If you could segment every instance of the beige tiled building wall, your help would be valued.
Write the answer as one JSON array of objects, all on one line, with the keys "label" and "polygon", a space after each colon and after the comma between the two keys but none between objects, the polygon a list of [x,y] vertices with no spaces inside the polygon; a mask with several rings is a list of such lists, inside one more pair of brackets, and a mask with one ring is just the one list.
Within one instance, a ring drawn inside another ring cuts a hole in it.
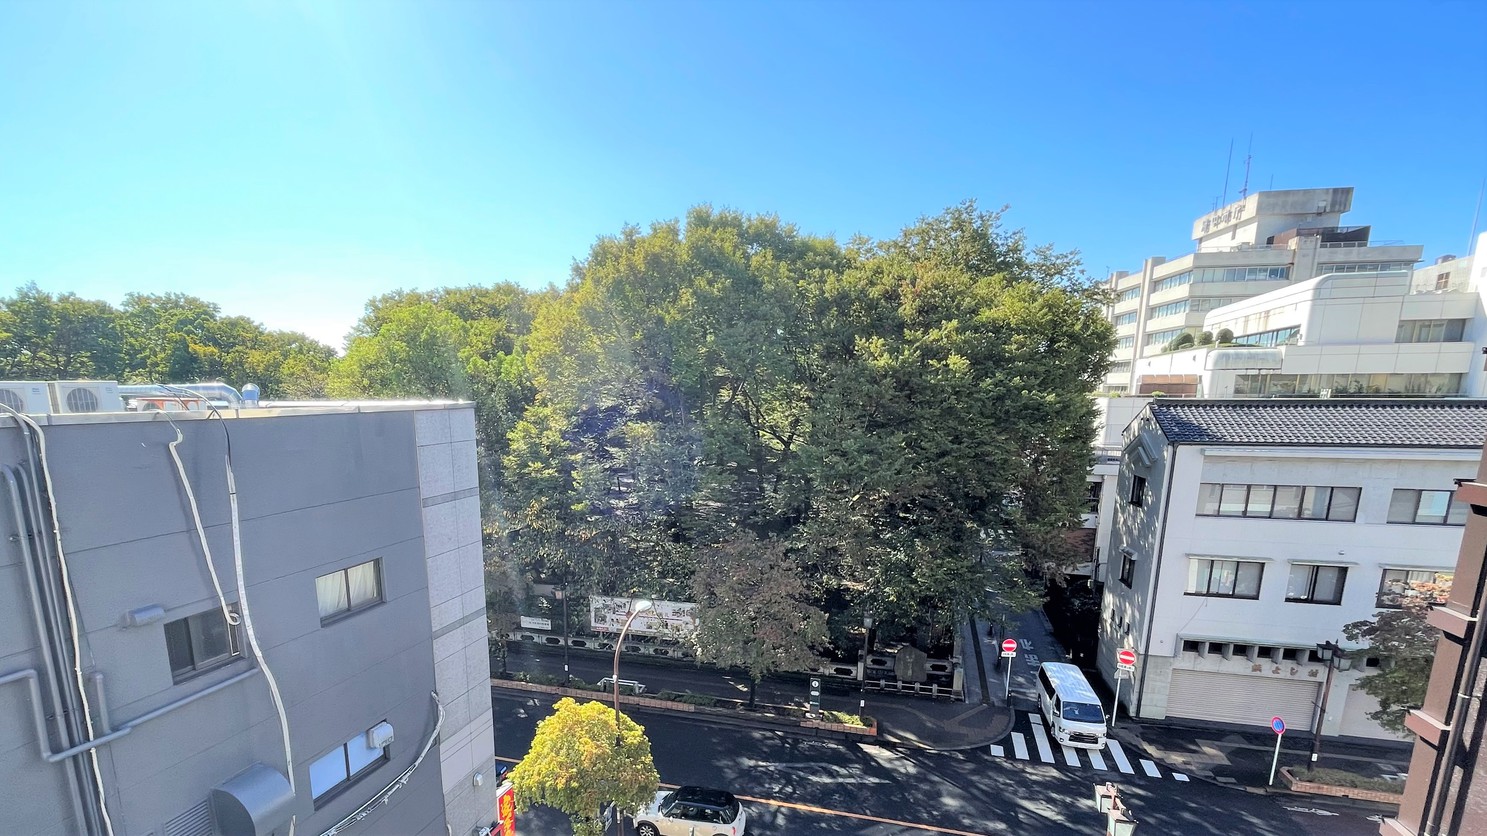
[{"label": "beige tiled building wall", "polygon": [[479,491],[473,405],[416,412],[416,436],[435,663],[435,683],[446,713],[438,750],[448,826],[454,836],[474,833],[495,819],[494,744]]}]

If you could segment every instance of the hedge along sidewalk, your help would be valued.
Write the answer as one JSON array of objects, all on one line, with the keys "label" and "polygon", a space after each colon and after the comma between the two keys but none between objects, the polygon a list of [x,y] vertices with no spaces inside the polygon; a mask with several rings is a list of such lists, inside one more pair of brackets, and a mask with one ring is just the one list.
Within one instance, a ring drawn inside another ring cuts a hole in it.
[{"label": "hedge along sidewalk", "polygon": [[[1402,793],[1394,789],[1384,789],[1379,786],[1388,783],[1379,779],[1371,779],[1341,770],[1328,769],[1308,770],[1294,770],[1290,767],[1281,767],[1280,773],[1283,780],[1293,792],[1304,793],[1399,805],[1403,799]],[[1320,779],[1331,777],[1339,778],[1359,786],[1349,786],[1340,781],[1335,783],[1321,780],[1307,780],[1313,778]]]},{"label": "hedge along sidewalk", "polygon": [[[711,719],[730,719],[747,726],[767,726],[819,736],[820,734],[841,735],[844,739],[875,740],[877,736],[877,724],[872,718],[863,718],[867,727],[805,719],[800,720],[767,713],[746,713],[742,710],[714,708],[676,701],[624,694],[620,694],[620,701],[625,704],[646,709],[704,715]],[[531,683],[508,679],[490,678],[491,687],[498,689],[534,693],[541,693],[606,702],[612,700],[612,695],[597,691]]]}]

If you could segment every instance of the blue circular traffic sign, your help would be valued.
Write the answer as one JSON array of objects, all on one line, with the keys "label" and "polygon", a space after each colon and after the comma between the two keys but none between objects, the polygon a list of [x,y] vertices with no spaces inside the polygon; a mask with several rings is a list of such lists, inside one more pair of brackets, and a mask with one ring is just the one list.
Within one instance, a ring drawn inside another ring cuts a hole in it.
[{"label": "blue circular traffic sign", "polygon": [[1271,726],[1275,733],[1279,735],[1284,733],[1286,729],[1285,723],[1281,717],[1276,716],[1271,719]]}]

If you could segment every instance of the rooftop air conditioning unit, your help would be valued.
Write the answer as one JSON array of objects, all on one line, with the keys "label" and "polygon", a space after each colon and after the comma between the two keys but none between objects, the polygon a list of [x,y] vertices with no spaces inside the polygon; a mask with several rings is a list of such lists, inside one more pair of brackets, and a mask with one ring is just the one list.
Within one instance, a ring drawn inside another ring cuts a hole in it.
[{"label": "rooftop air conditioning unit", "polygon": [[47,384],[50,391],[52,411],[57,414],[75,414],[125,411],[116,381],[57,381]]},{"label": "rooftop air conditioning unit", "polygon": [[[47,382],[15,381],[0,381],[0,403],[19,412],[27,414],[47,414],[51,411]],[[0,410],[1,415],[5,410]]]}]

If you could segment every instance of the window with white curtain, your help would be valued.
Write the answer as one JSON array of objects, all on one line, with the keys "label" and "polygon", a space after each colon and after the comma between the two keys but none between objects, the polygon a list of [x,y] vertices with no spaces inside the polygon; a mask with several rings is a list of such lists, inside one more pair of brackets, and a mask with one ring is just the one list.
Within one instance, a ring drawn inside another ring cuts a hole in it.
[{"label": "window with white curtain", "polygon": [[383,601],[380,579],[380,560],[373,560],[317,577],[316,590],[320,618],[323,624]]}]

